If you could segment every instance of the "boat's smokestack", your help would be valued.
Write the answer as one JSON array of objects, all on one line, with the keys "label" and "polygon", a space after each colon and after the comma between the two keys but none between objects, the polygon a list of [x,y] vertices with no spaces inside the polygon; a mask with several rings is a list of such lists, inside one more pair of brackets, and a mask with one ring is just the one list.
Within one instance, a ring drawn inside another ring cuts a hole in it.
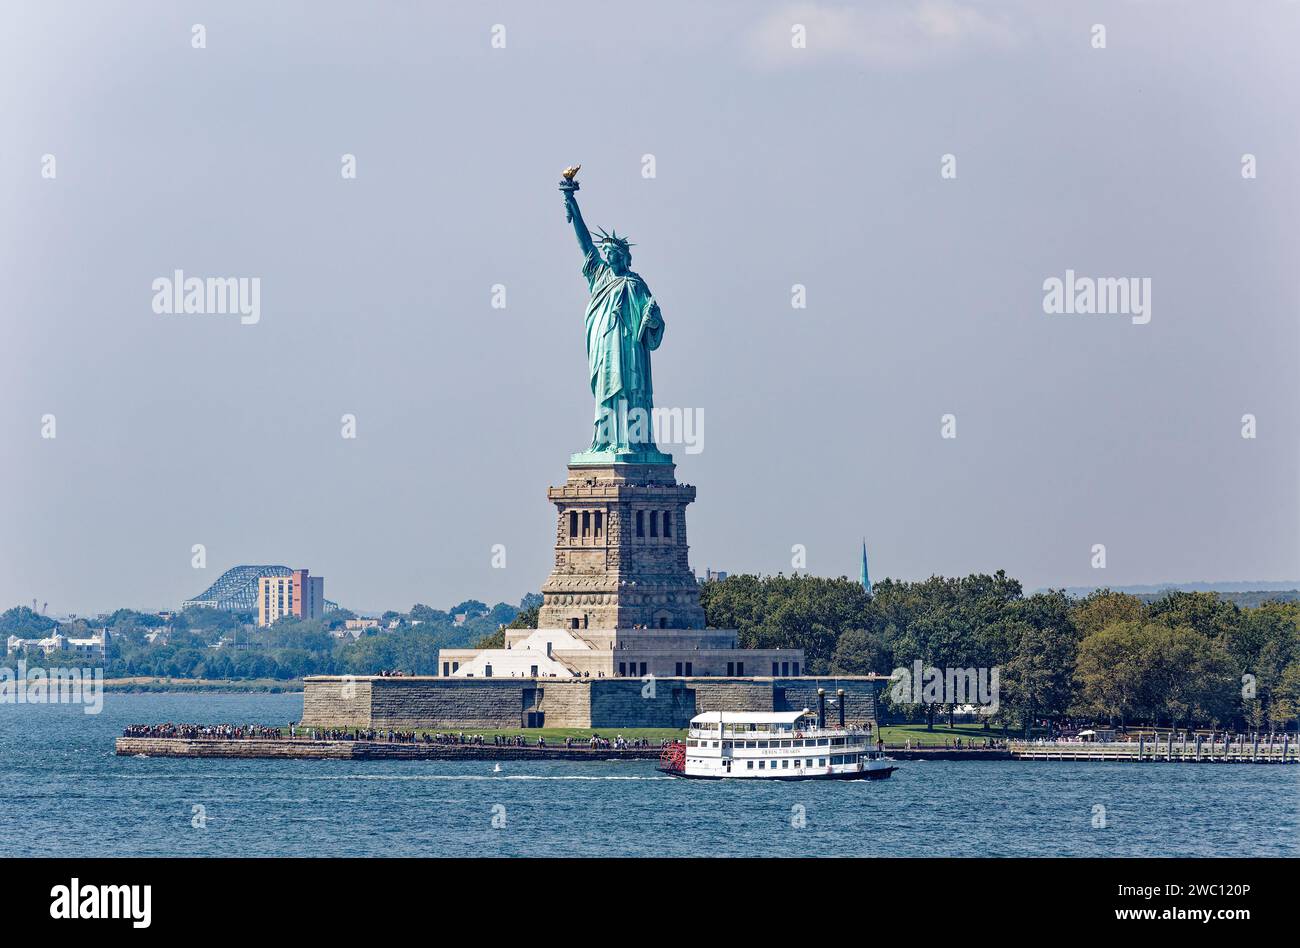
[{"label": "boat's smokestack", "polygon": [[825,693],[824,689],[819,688],[817,693],[818,695],[818,728],[821,729],[825,728],[826,718]]},{"label": "boat's smokestack", "polygon": [[844,729],[846,716],[845,709],[845,690],[841,688],[837,690],[837,695],[839,703],[839,726]]}]

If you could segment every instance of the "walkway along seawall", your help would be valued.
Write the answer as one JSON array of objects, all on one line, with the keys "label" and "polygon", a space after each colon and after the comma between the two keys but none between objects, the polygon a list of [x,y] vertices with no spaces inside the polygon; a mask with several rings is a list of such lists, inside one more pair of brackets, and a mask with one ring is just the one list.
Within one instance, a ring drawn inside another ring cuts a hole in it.
[{"label": "walkway along seawall", "polygon": [[[574,761],[658,760],[661,746],[629,748],[591,748],[577,743],[568,749],[562,745],[529,746],[344,740],[278,739],[254,739],[122,737],[116,740],[116,754],[123,756],[222,758],[392,760],[566,760]],[[889,755],[899,760],[1011,760],[1010,752],[993,749],[961,749],[936,747],[888,751]]]},{"label": "walkway along seawall", "polygon": [[275,740],[249,739],[206,739],[121,737],[116,740],[116,754],[124,756],[223,758],[385,760],[567,760],[597,761],[613,759],[657,760],[662,752],[659,746],[626,749],[552,746],[544,747],[392,742],[380,741],[283,739]]},{"label": "walkway along seawall", "polygon": [[[451,744],[357,740],[255,739],[121,737],[116,740],[116,754],[125,756],[220,758],[391,760],[553,760],[587,761],[659,759],[660,746],[625,748],[591,748],[579,743],[567,748],[561,744],[535,745]],[[1041,761],[1074,762],[1295,764],[1300,762],[1296,745],[1276,746],[1271,754],[1252,745],[1219,744],[1217,755],[1211,755],[1207,745],[1198,759],[1192,749],[1183,754],[1176,743],[1171,755],[1167,744],[1143,746],[1140,758],[1137,744],[1030,744],[1013,741],[1009,749],[930,747],[899,748],[886,746],[886,754],[898,761],[944,760],[949,761]]]}]

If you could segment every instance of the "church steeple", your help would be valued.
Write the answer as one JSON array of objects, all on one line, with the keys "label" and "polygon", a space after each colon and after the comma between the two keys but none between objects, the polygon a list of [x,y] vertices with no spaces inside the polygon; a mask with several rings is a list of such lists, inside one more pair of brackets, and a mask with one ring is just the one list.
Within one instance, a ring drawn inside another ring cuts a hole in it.
[{"label": "church steeple", "polygon": [[871,586],[869,578],[867,552],[864,537],[862,547],[861,565],[860,576],[860,583],[869,595],[871,592]]}]

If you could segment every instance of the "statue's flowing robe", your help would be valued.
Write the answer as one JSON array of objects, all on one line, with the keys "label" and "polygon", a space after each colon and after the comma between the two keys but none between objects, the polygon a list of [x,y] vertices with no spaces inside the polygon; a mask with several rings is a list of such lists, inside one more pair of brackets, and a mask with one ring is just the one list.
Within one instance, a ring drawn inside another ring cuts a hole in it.
[{"label": "statue's flowing robe", "polygon": [[[596,401],[595,433],[592,450],[634,450],[655,449],[649,421],[653,406],[650,352],[658,348],[662,340],[665,325],[645,280],[632,271],[618,277],[595,250],[587,255],[582,272],[588,283],[590,296],[585,316],[586,337],[591,389]],[[627,425],[621,422],[613,426],[608,425],[610,416],[624,420],[634,408],[645,411],[644,436],[629,444]]]}]

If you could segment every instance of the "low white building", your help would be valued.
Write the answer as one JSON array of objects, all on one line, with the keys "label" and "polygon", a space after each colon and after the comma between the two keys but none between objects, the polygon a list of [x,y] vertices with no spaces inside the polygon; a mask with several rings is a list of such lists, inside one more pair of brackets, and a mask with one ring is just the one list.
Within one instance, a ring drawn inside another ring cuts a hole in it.
[{"label": "low white building", "polygon": [[549,628],[504,630],[504,648],[466,648],[440,649],[439,662],[442,677],[637,677],[763,677],[802,677],[805,653],[800,649],[747,649],[738,647],[737,630],[649,628],[636,628],[612,630]]},{"label": "low white building", "polygon": [[590,644],[562,629],[514,631],[518,639],[512,639],[508,632],[507,647],[487,649],[440,650],[444,677],[550,677],[569,678],[578,677],[580,673],[572,661],[561,661],[555,653],[563,652],[569,655],[592,651]]},{"label": "low white building", "polygon": [[46,655],[56,652],[67,652],[83,657],[105,659],[110,635],[106,628],[87,638],[78,638],[68,637],[56,631],[53,635],[39,639],[25,639],[11,635],[8,639],[8,653],[12,654],[17,651],[40,651]]}]

